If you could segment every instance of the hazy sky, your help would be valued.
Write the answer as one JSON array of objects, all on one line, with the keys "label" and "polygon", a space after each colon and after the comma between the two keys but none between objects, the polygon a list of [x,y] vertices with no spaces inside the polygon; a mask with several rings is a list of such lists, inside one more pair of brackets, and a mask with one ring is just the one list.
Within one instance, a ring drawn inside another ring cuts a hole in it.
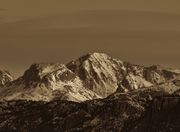
[{"label": "hazy sky", "polygon": [[150,65],[155,64],[159,64],[171,67],[180,68],[180,51],[179,53],[180,45],[180,0],[153,0],[149,1],[141,0],[74,0],[0,0],[0,67],[7,69],[17,76],[21,75],[28,68],[30,64],[37,62],[58,62],[67,63],[67,62],[89,52],[104,52],[113,57],[132,62],[132,63]]}]

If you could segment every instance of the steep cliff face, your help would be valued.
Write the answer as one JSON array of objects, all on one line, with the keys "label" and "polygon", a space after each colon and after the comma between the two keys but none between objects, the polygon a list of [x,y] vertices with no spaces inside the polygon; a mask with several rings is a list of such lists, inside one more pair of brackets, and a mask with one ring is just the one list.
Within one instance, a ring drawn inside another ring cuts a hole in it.
[{"label": "steep cliff face", "polygon": [[13,79],[12,75],[8,72],[4,70],[0,70],[0,88],[9,83],[12,81],[13,81]]},{"label": "steep cliff face", "polygon": [[0,95],[1,99],[8,100],[15,100],[24,99],[22,100],[48,101],[56,99],[62,100],[66,100],[78,102],[99,98],[101,97],[97,95],[91,91],[83,87],[83,84],[81,80],[72,72],[68,69],[67,69],[65,65],[56,63],[54,64],[50,64],[46,63],[48,64],[34,64],[26,71],[22,77],[13,82],[13,84],[9,86],[4,88],[0,91]]}]

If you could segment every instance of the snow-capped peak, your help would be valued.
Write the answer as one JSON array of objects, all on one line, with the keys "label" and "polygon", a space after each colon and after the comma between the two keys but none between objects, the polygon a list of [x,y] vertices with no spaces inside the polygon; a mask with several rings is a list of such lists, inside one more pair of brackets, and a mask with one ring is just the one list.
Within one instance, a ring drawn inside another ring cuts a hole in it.
[{"label": "snow-capped peak", "polygon": [[103,53],[92,53],[83,56],[78,59],[71,62],[67,64],[67,67],[83,80],[84,83],[86,87],[93,91],[101,96],[105,97],[111,94],[116,90],[118,86],[117,85],[119,80],[125,71],[126,70],[124,66],[123,67],[123,62],[119,60],[111,58],[111,57]]}]

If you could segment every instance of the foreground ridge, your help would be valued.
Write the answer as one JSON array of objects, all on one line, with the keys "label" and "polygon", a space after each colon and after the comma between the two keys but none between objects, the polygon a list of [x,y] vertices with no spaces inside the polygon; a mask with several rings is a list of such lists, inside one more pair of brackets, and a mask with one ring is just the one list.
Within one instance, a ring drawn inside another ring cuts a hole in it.
[{"label": "foreground ridge", "polygon": [[101,99],[83,102],[84,103],[79,103],[64,101],[52,101],[48,103],[42,102],[24,101],[20,101],[0,102],[0,131],[17,131],[21,132],[26,131],[41,131],[46,132],[53,131],[51,132],[64,131],[97,131],[102,132],[106,131],[133,132],[142,132],[146,131],[150,132],[159,131],[165,132],[174,131],[179,131],[180,116],[180,96],[175,95],[173,96],[161,91],[151,89],[145,90],[136,90],[132,92],[124,93],[116,93],[105,99]]}]

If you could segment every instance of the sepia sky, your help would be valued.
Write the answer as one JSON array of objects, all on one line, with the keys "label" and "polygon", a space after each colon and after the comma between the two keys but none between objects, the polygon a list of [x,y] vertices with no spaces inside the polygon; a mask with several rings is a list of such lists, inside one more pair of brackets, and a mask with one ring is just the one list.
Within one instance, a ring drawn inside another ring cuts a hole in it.
[{"label": "sepia sky", "polygon": [[149,1],[141,0],[0,0],[0,67],[8,70],[13,73],[16,77],[22,75],[24,71],[33,63],[40,62],[57,62],[66,63],[73,59],[90,52],[104,52],[113,57],[117,58],[137,64],[144,64],[146,65],[159,64],[170,67],[180,68],[180,7],[179,9],[180,1],[178,0],[153,0]]}]

